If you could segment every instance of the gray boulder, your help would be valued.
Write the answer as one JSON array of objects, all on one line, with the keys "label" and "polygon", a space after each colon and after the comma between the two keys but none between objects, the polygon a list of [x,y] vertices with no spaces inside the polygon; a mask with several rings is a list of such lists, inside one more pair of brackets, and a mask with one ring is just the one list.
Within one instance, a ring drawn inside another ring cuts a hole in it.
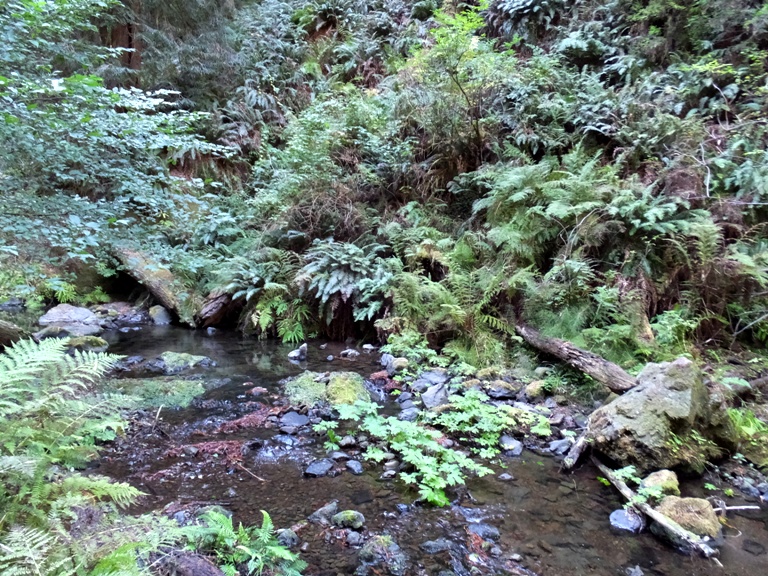
[{"label": "gray boulder", "polygon": [[435,384],[427,389],[421,396],[421,399],[424,405],[428,409],[432,409],[448,403],[448,393],[444,384]]},{"label": "gray boulder", "polygon": [[698,369],[689,359],[679,358],[673,362],[647,365],[637,378],[639,385],[592,413],[586,435],[595,449],[624,466],[633,464],[640,473],[656,469],[679,467],[685,469],[700,469],[706,460],[719,454],[720,450],[712,440],[727,437],[726,428],[710,408],[709,395]]},{"label": "gray boulder", "polygon": [[71,336],[76,337],[97,335],[102,332],[101,321],[97,315],[87,308],[73,306],[69,304],[59,304],[46,312],[37,322],[45,329],[35,335],[38,339],[50,337],[62,337]]},{"label": "gray boulder", "polygon": [[160,305],[157,305],[150,307],[148,312],[150,317],[155,325],[167,325],[172,323],[172,317],[167,309]]}]

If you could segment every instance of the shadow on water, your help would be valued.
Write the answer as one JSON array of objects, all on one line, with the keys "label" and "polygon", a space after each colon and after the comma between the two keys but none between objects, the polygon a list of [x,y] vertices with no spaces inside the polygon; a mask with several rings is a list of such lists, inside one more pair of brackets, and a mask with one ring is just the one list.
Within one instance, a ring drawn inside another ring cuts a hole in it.
[{"label": "shadow on water", "polygon": [[[295,525],[330,500],[339,500],[339,509],[354,509],[363,513],[370,533],[390,533],[408,555],[412,564],[408,574],[435,574],[452,566],[449,552],[427,555],[419,547],[424,541],[445,538],[464,544],[469,523],[484,522],[500,529],[499,545],[504,555],[521,554],[523,566],[543,576],[615,576],[620,575],[711,576],[759,576],[768,570],[768,515],[765,510],[730,514],[719,566],[711,561],[685,556],[662,544],[649,534],[633,535],[612,533],[608,520],[609,513],[624,504],[613,490],[597,481],[598,471],[587,464],[570,475],[560,473],[556,460],[527,452],[522,457],[503,460],[495,476],[469,481],[467,494],[450,507],[438,509],[413,504],[415,496],[397,483],[379,480],[376,468],[366,464],[366,473],[357,477],[345,471],[334,477],[305,478],[302,472],[309,462],[325,455],[320,438],[282,435],[274,429],[246,430],[226,438],[252,440],[254,449],[243,456],[242,465],[248,472],[231,465],[208,466],[189,454],[170,461],[162,456],[169,448],[201,441],[196,435],[210,418],[219,421],[228,414],[199,408],[164,414],[167,433],[144,437],[133,450],[106,452],[100,471],[118,479],[131,482],[149,494],[144,509],[198,502],[221,504],[234,512],[239,522],[260,523],[260,510],[269,511],[278,527]],[[148,327],[136,332],[108,334],[112,353],[153,357],[167,350],[210,356],[218,365],[204,372],[206,378],[230,378],[230,382],[207,393],[207,399],[244,404],[244,386],[260,386],[276,394],[279,380],[304,371],[353,370],[365,375],[379,369],[376,355],[362,354],[356,361],[325,361],[327,354],[337,356],[344,346],[330,343],[325,351],[318,348],[319,342],[311,343],[309,361],[296,366],[285,359],[292,346],[243,339],[228,333],[207,334],[171,327]],[[352,574],[357,564],[356,549],[344,546],[327,532],[311,533],[298,532],[306,547],[301,556],[311,564],[307,574]],[[700,481],[682,486],[685,494],[705,497]],[[503,481],[496,477],[503,471],[512,474],[515,480]]]}]

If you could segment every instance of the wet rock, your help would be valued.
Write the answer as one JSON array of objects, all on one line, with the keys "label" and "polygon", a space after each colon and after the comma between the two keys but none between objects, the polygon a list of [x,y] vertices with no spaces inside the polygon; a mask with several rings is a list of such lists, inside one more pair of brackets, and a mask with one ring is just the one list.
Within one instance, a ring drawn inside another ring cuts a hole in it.
[{"label": "wet rock", "polygon": [[99,319],[95,313],[88,309],[83,307],[78,307],[68,304],[59,304],[49,310],[42,316],[38,319],[38,324],[42,326],[56,325],[60,326],[65,325],[81,324],[86,325],[94,325],[98,326],[100,323]]},{"label": "wet rock", "polygon": [[427,389],[421,396],[421,400],[427,409],[432,409],[448,403],[448,392],[444,384],[435,384]]},{"label": "wet rock", "polygon": [[409,362],[406,358],[402,357],[394,358],[385,366],[387,371],[390,376],[394,376],[395,374],[408,368]]},{"label": "wet rock", "polygon": [[387,470],[398,470],[400,465],[399,461],[395,460],[390,460],[384,463],[384,469]]},{"label": "wet rock", "polygon": [[483,523],[474,523],[468,525],[467,531],[471,534],[476,535],[483,539],[483,540],[496,541],[500,538],[500,532],[496,527]]},{"label": "wet rock", "polygon": [[333,461],[329,459],[325,458],[313,462],[304,470],[304,475],[308,477],[322,477],[327,475],[333,468]]},{"label": "wet rock", "polygon": [[453,546],[452,542],[448,540],[443,538],[438,538],[440,539],[425,542],[419,545],[420,549],[426,553],[431,555],[450,550]]},{"label": "wet rock", "polygon": [[298,546],[300,542],[298,535],[291,529],[281,529],[276,531],[276,537],[279,544],[288,548],[292,548]]},{"label": "wet rock", "polygon": [[329,355],[326,357],[326,361],[328,362],[332,362],[335,359],[333,355]]},{"label": "wet rock", "polygon": [[407,410],[411,408],[414,408],[415,406],[414,402],[410,400],[405,400],[407,401],[402,402],[400,406],[401,410]]},{"label": "wet rock", "polygon": [[371,344],[364,344],[362,347],[362,348],[366,353],[370,353],[376,350],[376,346],[375,346]]},{"label": "wet rock", "polygon": [[511,456],[521,456],[523,449],[523,443],[509,435],[504,435],[500,437],[499,442],[500,449],[506,453]]},{"label": "wet rock", "polygon": [[300,414],[294,411],[292,411],[287,413],[280,418],[280,424],[284,426],[295,427],[299,427],[307,425],[309,422],[309,418],[305,415]]},{"label": "wet rock", "polygon": [[394,360],[394,356],[391,354],[386,353],[381,355],[380,362],[381,366],[386,367]]},{"label": "wet rock", "polygon": [[281,426],[279,430],[284,434],[291,435],[292,435],[296,434],[297,430],[297,428],[293,426]]},{"label": "wet rock", "polygon": [[698,498],[682,498],[675,496],[666,496],[655,509],[676,522],[684,528],[700,536],[708,536],[712,538],[718,538],[721,531],[721,525],[711,504],[706,500]]},{"label": "wet rock", "polygon": [[345,539],[347,545],[352,546],[359,546],[363,543],[364,537],[358,532],[351,530],[347,532]]},{"label": "wet rock", "polygon": [[307,359],[307,355],[308,347],[306,343],[303,343],[298,349],[291,351],[288,355],[288,359],[294,361],[303,361]]},{"label": "wet rock", "polygon": [[426,380],[430,385],[443,384],[447,382],[449,378],[448,374],[445,370],[439,369],[433,369],[420,374],[420,378]]},{"label": "wet rock", "polygon": [[218,330],[214,327],[210,327],[206,328],[206,334],[210,336],[212,336],[218,332]]},{"label": "wet rock", "polygon": [[571,441],[566,438],[564,439],[551,441],[548,446],[548,448],[551,452],[555,454],[560,455],[566,454],[569,450],[571,445]]},{"label": "wet rock", "polygon": [[502,380],[497,380],[490,383],[485,389],[486,394],[491,398],[497,400],[511,400],[516,398],[521,386],[505,382]]},{"label": "wet rock", "polygon": [[413,422],[418,418],[420,411],[418,408],[412,407],[414,408],[409,408],[400,412],[398,416],[400,420]]},{"label": "wet rock", "polygon": [[530,401],[536,400],[542,398],[547,395],[546,387],[546,383],[542,380],[534,380],[524,387],[524,391],[525,397]]},{"label": "wet rock", "polygon": [[397,471],[395,470],[386,470],[381,474],[380,478],[384,480],[388,480],[393,479],[397,475]]},{"label": "wet rock", "polygon": [[340,440],[339,441],[339,445],[343,448],[350,448],[356,444],[357,444],[357,441],[354,436],[345,436]]},{"label": "wet rock", "polygon": [[338,355],[342,358],[347,359],[355,359],[360,356],[360,352],[354,349],[345,349]]},{"label": "wet rock", "polygon": [[363,475],[363,468],[362,464],[358,461],[354,460],[350,460],[346,462],[346,467],[352,474],[357,475]]},{"label": "wet rock", "polygon": [[166,374],[176,374],[197,367],[209,367],[216,366],[215,362],[206,356],[192,355],[192,354],[167,351],[159,356],[156,366]]},{"label": "wet rock", "polygon": [[409,392],[402,392],[397,398],[396,402],[401,404],[401,406],[404,402],[412,400],[413,396],[414,395]]},{"label": "wet rock", "polygon": [[375,574],[385,574],[391,576],[402,576],[406,575],[407,557],[389,535],[375,535],[366,542],[359,552],[359,557],[361,564],[355,572],[355,576],[367,576]]},{"label": "wet rock", "polygon": [[623,509],[619,509],[611,512],[609,519],[611,527],[618,531],[625,531],[636,534],[642,531],[645,527],[645,522],[642,516],[628,510]]},{"label": "wet rock", "polygon": [[503,473],[498,476],[499,480],[507,482],[509,481],[513,481],[515,478],[511,474],[507,473]]},{"label": "wet rock", "polygon": [[332,516],[331,520],[332,524],[345,528],[350,528],[356,530],[358,530],[364,526],[365,522],[365,518],[363,514],[354,510],[344,510]]},{"label": "wet rock", "polygon": [[97,336],[82,336],[78,337],[68,338],[67,345],[70,350],[75,350],[97,352],[104,352],[108,349],[109,345],[107,341]]},{"label": "wet rock", "polygon": [[421,393],[428,389],[432,384],[427,379],[419,378],[411,383],[410,387],[412,391],[417,393]]},{"label": "wet rock", "polygon": [[626,567],[625,572],[626,576],[645,576],[645,574],[639,565],[635,565],[634,567]]},{"label": "wet rock", "polygon": [[[710,442],[697,440],[702,434],[706,437],[723,436],[726,425],[719,422],[713,427],[709,406],[709,396],[698,368],[687,358],[679,358],[673,362],[647,365],[638,377],[638,385],[610,403],[596,410],[590,418],[587,435],[595,449],[624,466],[632,464],[642,473],[649,470],[678,467],[690,469],[719,454],[717,446]],[[673,433],[683,443],[676,449],[672,450]]]},{"label": "wet rock", "polygon": [[675,472],[666,469],[654,472],[641,481],[641,488],[650,489],[658,489],[660,494],[667,495],[680,496],[679,480]]},{"label": "wet rock", "polygon": [[56,324],[47,326],[33,335],[34,339],[39,341],[48,338],[62,338],[71,337],[94,336],[101,334],[103,330],[100,325],[82,324]]},{"label": "wet rock", "polygon": [[159,305],[154,306],[150,307],[148,312],[150,317],[155,325],[167,325],[172,323],[172,319],[171,315],[167,309]]},{"label": "wet rock", "polygon": [[350,456],[346,453],[341,451],[334,451],[329,454],[329,458],[330,458],[335,461],[344,461],[349,460]]},{"label": "wet rock", "polygon": [[760,543],[750,539],[745,539],[742,545],[742,549],[751,554],[757,556],[766,554],[766,548]]},{"label": "wet rock", "polygon": [[326,525],[324,526],[330,525],[331,519],[332,516],[338,512],[338,500],[333,500],[314,512],[308,517],[308,521],[313,524]]}]

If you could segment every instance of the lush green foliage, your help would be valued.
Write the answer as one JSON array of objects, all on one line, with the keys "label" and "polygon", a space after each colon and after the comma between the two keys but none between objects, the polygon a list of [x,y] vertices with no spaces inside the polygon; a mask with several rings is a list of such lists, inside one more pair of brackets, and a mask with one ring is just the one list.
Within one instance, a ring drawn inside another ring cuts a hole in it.
[{"label": "lush green foliage", "polygon": [[253,575],[298,576],[305,567],[305,563],[299,560],[298,556],[277,542],[272,520],[266,512],[262,510],[263,520],[261,526],[244,527],[242,523],[235,528],[231,517],[213,509],[201,516],[201,523],[184,528],[184,532],[193,549],[204,551],[216,556],[223,571],[229,576],[240,574]]}]

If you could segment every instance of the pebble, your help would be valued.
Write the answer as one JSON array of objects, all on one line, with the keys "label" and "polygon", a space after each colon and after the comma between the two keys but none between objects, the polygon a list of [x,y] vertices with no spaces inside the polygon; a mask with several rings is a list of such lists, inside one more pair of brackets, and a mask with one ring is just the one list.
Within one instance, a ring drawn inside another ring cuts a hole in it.
[{"label": "pebble", "polygon": [[331,362],[335,359],[333,355],[329,355],[326,357],[326,361]]},{"label": "pebble", "polygon": [[397,473],[395,470],[387,470],[379,477],[382,479],[386,480],[391,479],[395,477]]},{"label": "pebble", "polygon": [[326,459],[317,460],[311,463],[304,471],[304,475],[310,477],[319,477],[326,476],[333,468],[333,463],[330,459],[324,458]]},{"label": "pebble", "polygon": [[362,544],[364,539],[360,533],[353,531],[348,531],[346,535],[346,543],[350,546],[358,546]]},{"label": "pebble", "polygon": [[498,479],[502,481],[512,481],[515,479],[514,476],[508,473],[502,473],[502,474],[498,476]]},{"label": "pebble", "polygon": [[359,475],[363,474],[363,468],[362,464],[358,461],[354,460],[350,460],[346,462],[346,467],[351,473],[355,475]]}]

